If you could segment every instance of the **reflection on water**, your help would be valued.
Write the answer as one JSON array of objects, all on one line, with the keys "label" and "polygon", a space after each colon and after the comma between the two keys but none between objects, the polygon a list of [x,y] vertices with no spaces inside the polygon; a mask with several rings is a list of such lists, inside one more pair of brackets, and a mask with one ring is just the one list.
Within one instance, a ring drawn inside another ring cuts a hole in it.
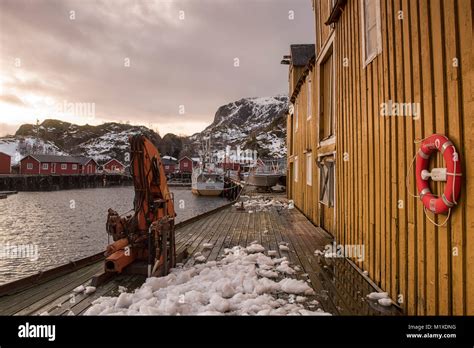
[{"label": "reflection on water", "polygon": [[[104,188],[60,191],[52,192],[20,192],[0,201],[0,284],[8,282],[52,268],[56,266],[94,254],[103,250],[108,242],[105,226],[108,208],[112,208],[121,214],[133,209],[133,187],[121,187],[119,188]],[[175,199],[175,209],[177,213],[177,223],[226,203],[226,199],[211,197],[195,197],[189,189],[173,188]]]}]

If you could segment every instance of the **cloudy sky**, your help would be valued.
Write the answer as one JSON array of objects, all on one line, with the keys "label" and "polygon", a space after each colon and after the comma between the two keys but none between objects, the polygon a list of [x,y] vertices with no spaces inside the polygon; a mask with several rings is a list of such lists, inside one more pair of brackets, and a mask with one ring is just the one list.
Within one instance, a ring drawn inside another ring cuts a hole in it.
[{"label": "cloudy sky", "polygon": [[158,129],[160,133],[191,134],[201,130],[211,122],[217,108],[221,105],[244,97],[282,94],[287,92],[287,66],[280,65],[281,56],[288,53],[290,43],[314,43],[311,0],[140,0],[136,1],[107,0],[0,0],[0,135],[14,132],[20,124],[48,118],[55,118],[80,124],[98,124],[109,121],[129,122],[133,124],[141,124]]}]

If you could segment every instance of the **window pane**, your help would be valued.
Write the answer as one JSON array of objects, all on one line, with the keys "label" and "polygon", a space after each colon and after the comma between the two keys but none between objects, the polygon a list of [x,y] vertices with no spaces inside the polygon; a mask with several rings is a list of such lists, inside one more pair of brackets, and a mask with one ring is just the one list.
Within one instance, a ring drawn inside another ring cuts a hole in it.
[{"label": "window pane", "polygon": [[307,161],[306,166],[306,181],[307,185],[312,185],[312,158],[311,154],[308,154],[306,157]]},{"label": "window pane", "polygon": [[376,23],[376,0],[365,0],[365,15],[366,13],[365,19],[366,27],[369,28],[375,25]]},{"label": "window pane", "polygon": [[308,85],[307,92],[307,118],[310,118],[312,115],[312,83],[311,79],[308,79],[308,82],[307,87]]},{"label": "window pane", "polygon": [[298,102],[296,102],[295,107],[295,132],[298,128]]},{"label": "window pane", "polygon": [[294,177],[294,181],[297,182],[298,180],[298,157],[295,157],[294,164],[294,174],[293,172]]},{"label": "window pane", "polygon": [[378,10],[377,1],[379,0],[364,0],[364,12],[363,16],[364,22],[364,29],[363,27],[365,44],[364,51],[365,55],[364,59],[367,60],[371,58],[377,54],[379,50],[378,47],[378,41],[377,36],[379,29],[377,23],[377,16],[380,14],[376,11]]},{"label": "window pane", "polygon": [[333,132],[332,126],[333,122],[333,98],[332,93],[333,95],[332,81],[333,77],[332,68],[332,54],[330,54],[328,58],[322,63],[321,68],[321,104],[320,127],[320,140],[323,140],[331,136]]},{"label": "window pane", "polygon": [[367,46],[366,44],[367,49],[366,54],[366,58],[370,57],[371,55],[376,53],[377,43],[377,29],[378,28],[375,27],[368,29],[366,37],[367,39]]}]

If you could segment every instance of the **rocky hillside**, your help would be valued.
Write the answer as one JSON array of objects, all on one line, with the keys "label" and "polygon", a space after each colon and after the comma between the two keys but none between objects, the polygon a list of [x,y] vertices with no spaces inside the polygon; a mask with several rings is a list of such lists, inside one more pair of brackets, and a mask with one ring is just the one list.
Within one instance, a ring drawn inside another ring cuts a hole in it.
[{"label": "rocky hillside", "polygon": [[261,157],[286,157],[286,115],[288,111],[288,96],[277,96],[275,97],[246,98],[221,106],[216,112],[213,123],[203,131],[195,134],[188,138],[188,142],[195,148],[201,144],[202,139],[207,139],[211,136],[212,145],[214,149],[225,149],[226,146],[234,147],[239,146],[243,149],[257,150]]},{"label": "rocky hillside", "polygon": [[48,119],[38,126],[29,124],[22,125],[15,134],[15,138],[19,139],[36,137],[45,143],[52,144],[63,152],[73,155],[82,155],[94,158],[99,162],[104,162],[111,158],[116,158],[123,161],[125,154],[129,148],[128,139],[130,135],[143,133],[158,146],[161,142],[161,137],[153,131],[143,126],[135,126],[126,124],[114,123],[107,123],[97,126],[92,126],[88,125],[80,126],[66,122]]},{"label": "rocky hillside", "polygon": [[167,134],[162,138],[155,132],[144,126],[136,126],[119,123],[106,123],[96,126],[85,125],[81,126],[57,120],[48,119],[38,125],[24,124],[17,131],[13,137],[0,138],[0,151],[11,155],[14,163],[27,154],[33,153],[82,155],[91,157],[102,163],[113,157],[123,161],[129,148],[128,139],[130,135],[142,133],[146,135],[159,149],[162,154],[177,157],[184,155],[195,156],[200,148],[202,141],[212,136],[212,145],[214,150],[224,150],[226,146],[234,147],[239,146],[243,149],[257,150],[261,157],[286,157],[286,123],[285,118],[288,108],[288,98],[284,96],[264,98],[245,98],[238,101],[221,106],[216,112],[213,123],[202,132],[188,137],[182,137],[172,134]]}]

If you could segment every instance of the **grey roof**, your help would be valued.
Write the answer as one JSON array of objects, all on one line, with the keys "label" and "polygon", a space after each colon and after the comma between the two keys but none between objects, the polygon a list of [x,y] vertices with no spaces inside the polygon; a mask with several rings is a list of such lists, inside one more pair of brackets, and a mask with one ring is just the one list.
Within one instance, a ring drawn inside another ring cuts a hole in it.
[{"label": "grey roof", "polygon": [[[72,163],[83,164],[87,163],[90,159],[91,158],[81,157],[64,156],[52,155],[42,155],[32,154],[34,155],[29,155],[38,161],[42,163],[48,162],[53,163]],[[27,155],[25,158],[28,157]]]},{"label": "grey roof", "polygon": [[95,162],[95,160],[91,158],[83,156],[80,156],[75,158],[77,159],[79,164],[84,165],[86,165],[90,160],[91,162],[91,160]]},{"label": "grey roof", "polygon": [[313,44],[292,44],[291,46],[290,44],[291,57],[291,61],[293,66],[306,66],[309,61],[315,54],[315,45]]},{"label": "grey roof", "polygon": [[[170,156],[165,156],[165,157],[162,157],[162,161],[163,165],[168,165],[177,164],[177,162],[173,160],[169,159]],[[168,158],[164,158],[166,157],[167,157]]]}]

